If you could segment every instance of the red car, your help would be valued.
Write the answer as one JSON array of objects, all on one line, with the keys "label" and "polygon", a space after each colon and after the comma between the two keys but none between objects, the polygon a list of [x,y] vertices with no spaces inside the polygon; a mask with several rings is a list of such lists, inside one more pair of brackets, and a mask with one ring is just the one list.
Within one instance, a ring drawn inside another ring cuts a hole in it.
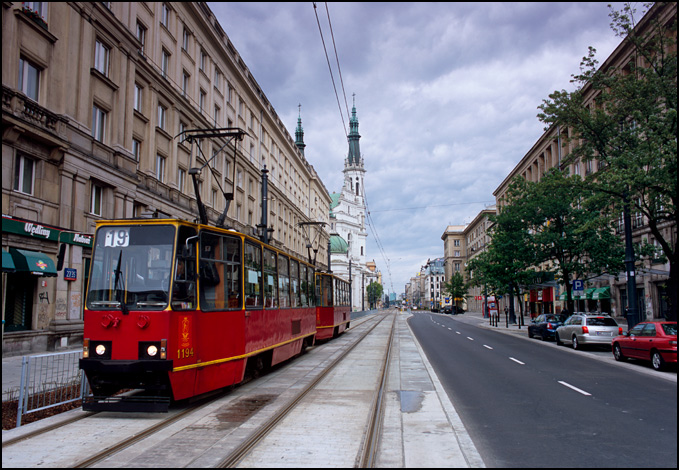
[{"label": "red car", "polygon": [[636,325],[627,333],[612,339],[612,350],[616,360],[621,361],[631,358],[650,360],[655,370],[662,370],[667,363],[677,363],[677,322],[641,322]]}]

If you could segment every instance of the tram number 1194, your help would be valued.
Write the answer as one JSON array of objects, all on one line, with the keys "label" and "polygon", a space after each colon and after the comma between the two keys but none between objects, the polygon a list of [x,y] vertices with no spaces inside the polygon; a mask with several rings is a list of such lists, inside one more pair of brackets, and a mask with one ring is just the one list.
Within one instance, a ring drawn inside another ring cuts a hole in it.
[{"label": "tram number 1194", "polygon": [[194,349],[192,346],[191,348],[188,348],[178,349],[177,359],[182,359],[194,356]]}]

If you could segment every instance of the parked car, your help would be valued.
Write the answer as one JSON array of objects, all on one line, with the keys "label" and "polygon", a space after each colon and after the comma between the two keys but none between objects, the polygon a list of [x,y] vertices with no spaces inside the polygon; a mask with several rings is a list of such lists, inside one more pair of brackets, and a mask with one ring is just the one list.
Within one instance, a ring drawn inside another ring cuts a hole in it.
[{"label": "parked car", "polygon": [[463,314],[464,312],[465,311],[461,307],[453,305],[447,305],[443,307],[442,313],[447,314],[454,314],[452,315],[459,314]]},{"label": "parked car", "polygon": [[621,361],[631,358],[650,360],[654,369],[662,370],[667,363],[677,363],[677,322],[641,322],[636,325],[627,333],[612,339],[612,350],[616,360]]},{"label": "parked car", "polygon": [[585,345],[610,345],[614,337],[621,334],[623,330],[613,318],[606,314],[575,313],[568,318],[555,332],[555,340],[558,345],[566,343],[570,343],[574,349],[580,349]]},{"label": "parked car", "polygon": [[561,317],[559,315],[551,314],[541,314],[530,322],[532,323],[528,325],[528,335],[530,339],[537,335],[542,340],[553,340],[555,337],[555,332],[558,327],[562,325]]}]

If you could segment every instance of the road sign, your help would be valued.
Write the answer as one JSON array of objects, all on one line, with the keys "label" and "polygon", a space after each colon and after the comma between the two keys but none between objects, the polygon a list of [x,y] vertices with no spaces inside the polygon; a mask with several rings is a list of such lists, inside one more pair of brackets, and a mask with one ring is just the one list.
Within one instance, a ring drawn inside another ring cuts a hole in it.
[{"label": "road sign", "polygon": [[581,280],[574,280],[572,281],[573,291],[573,295],[582,295],[584,292],[584,282]]}]

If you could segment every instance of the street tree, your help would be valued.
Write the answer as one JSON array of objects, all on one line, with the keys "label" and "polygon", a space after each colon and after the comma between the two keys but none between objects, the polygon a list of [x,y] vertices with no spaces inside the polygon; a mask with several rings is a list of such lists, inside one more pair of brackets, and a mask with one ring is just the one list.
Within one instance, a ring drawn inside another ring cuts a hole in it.
[{"label": "street tree", "polygon": [[366,290],[369,304],[371,309],[376,308],[377,302],[381,297],[383,292],[383,287],[380,283],[373,281],[367,286]]},{"label": "street tree", "polygon": [[458,306],[458,299],[464,299],[467,294],[467,290],[463,276],[460,272],[455,272],[449,281],[444,284],[443,289],[444,294],[449,295],[453,300],[453,305]]},{"label": "street tree", "polygon": [[639,213],[643,215],[653,239],[669,262],[669,279],[667,283],[670,317],[675,321],[678,308],[679,256],[677,248],[677,105],[676,4],[657,3],[652,5],[639,24],[634,21],[635,10],[628,4],[620,11],[611,10],[612,28],[631,51],[627,60],[607,62],[599,69],[595,49],[590,47],[588,56],[581,61],[581,73],[571,77],[578,88],[574,91],[554,91],[540,107],[539,119],[550,126],[563,126],[571,131],[560,133],[571,150],[564,163],[595,160],[599,162],[597,171],[586,177],[586,184],[618,214]]}]

